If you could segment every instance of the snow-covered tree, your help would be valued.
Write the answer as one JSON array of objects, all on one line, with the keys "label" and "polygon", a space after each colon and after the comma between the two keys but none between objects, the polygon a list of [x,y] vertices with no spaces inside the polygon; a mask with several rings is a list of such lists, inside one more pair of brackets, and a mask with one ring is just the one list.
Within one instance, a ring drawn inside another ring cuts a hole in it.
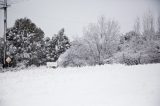
[{"label": "snow-covered tree", "polygon": [[143,26],[143,35],[146,39],[147,40],[152,40],[155,34],[155,26],[154,17],[152,13],[150,12],[152,11],[149,11],[145,13],[143,17],[143,24],[142,22]]},{"label": "snow-covered tree", "polygon": [[62,57],[63,59],[62,66],[67,66],[65,65],[74,66],[82,66],[87,65],[104,64],[105,62],[105,60],[113,56],[113,54],[117,52],[119,41],[119,26],[117,22],[113,20],[110,20],[106,21],[105,17],[101,17],[98,21],[98,23],[90,24],[84,31],[84,36],[81,38],[76,39],[71,43],[71,47],[70,49],[66,51]]},{"label": "snow-covered tree", "polygon": [[119,46],[121,50],[119,51],[122,52],[117,54],[122,55],[118,58],[121,59],[120,62],[120,63],[124,63],[128,65],[131,65],[140,64],[140,62],[141,56],[144,51],[145,45],[145,41],[141,35],[142,34],[136,33],[135,31],[131,31],[122,36],[121,37],[120,45]]},{"label": "snow-covered tree", "polygon": [[122,37],[120,47],[121,45],[123,61],[124,63],[132,65],[133,64],[137,64],[152,63],[159,62],[160,60],[159,47],[160,49],[159,41],[160,43],[159,35],[155,33],[155,27],[154,18],[153,14],[149,11],[150,12],[145,13],[143,17],[143,24],[142,22],[143,28],[143,32],[142,34],[138,31],[140,23],[139,19],[137,20],[136,21],[134,25],[134,31],[131,31],[127,33]]},{"label": "snow-covered tree", "polygon": [[157,28],[157,33],[160,34],[160,14],[157,19],[157,24],[158,30]]},{"label": "snow-covered tree", "polygon": [[90,47],[91,51],[93,51],[95,56],[94,58],[98,58],[96,59],[98,64],[103,64],[103,62],[104,60],[109,58],[110,57],[116,52],[118,47],[120,34],[119,31],[119,26],[117,22],[113,20],[108,20],[108,21],[104,18],[106,17],[100,17],[97,24],[93,24],[88,27],[84,33],[85,37],[85,39],[87,42],[87,43]]},{"label": "snow-covered tree", "polygon": [[42,41],[43,41],[44,36],[44,32],[33,23],[30,19],[26,18],[16,19],[14,26],[8,29],[7,34],[7,55],[11,56],[16,58],[17,61],[21,62],[25,60],[29,61],[33,58],[34,54],[33,56],[34,52],[36,56],[37,53],[37,50],[39,50],[37,45],[40,44],[40,46]]},{"label": "snow-covered tree", "polygon": [[45,47],[46,53],[45,51],[46,55],[46,59],[48,59],[45,61],[57,61],[60,55],[66,51],[70,46],[70,42],[68,38],[64,33],[64,29],[63,28],[57,33],[59,34],[55,34],[52,38],[53,39],[47,38],[45,40]]},{"label": "snow-covered tree", "polygon": [[135,21],[133,29],[134,29],[135,33],[140,34],[141,33],[140,29],[141,31],[140,27],[141,28],[140,18],[138,16]]}]

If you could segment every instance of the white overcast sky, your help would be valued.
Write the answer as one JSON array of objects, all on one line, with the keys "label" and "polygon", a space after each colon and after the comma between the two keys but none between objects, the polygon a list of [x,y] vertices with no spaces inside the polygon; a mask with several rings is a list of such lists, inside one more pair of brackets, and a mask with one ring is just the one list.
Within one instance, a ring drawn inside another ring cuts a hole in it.
[{"label": "white overcast sky", "polygon": [[[87,26],[89,23],[96,22],[98,17],[102,15],[109,19],[114,19],[118,21],[121,27],[121,32],[124,33],[132,29],[134,21],[137,16],[143,17],[142,16],[146,11],[150,10],[156,16],[159,14],[160,10],[160,0],[9,0],[9,2],[11,1],[15,1],[15,4],[12,4],[12,6],[8,8],[8,27],[14,26],[13,25],[16,19],[25,17],[29,18],[39,27],[45,32],[45,36],[52,36],[56,33],[62,28],[65,28],[66,34],[66,35],[70,37],[75,36],[81,36],[83,33],[83,28]],[[0,36],[4,35],[3,34],[3,12],[4,11],[0,10]]]}]

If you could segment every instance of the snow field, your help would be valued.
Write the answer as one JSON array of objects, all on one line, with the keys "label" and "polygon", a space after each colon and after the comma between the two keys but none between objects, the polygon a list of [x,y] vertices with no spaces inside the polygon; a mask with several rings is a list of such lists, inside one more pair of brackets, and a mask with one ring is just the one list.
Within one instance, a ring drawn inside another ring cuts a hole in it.
[{"label": "snow field", "polygon": [[33,68],[22,70],[18,72],[12,72],[0,73],[0,106],[160,106],[160,64],[154,64],[152,65],[126,66],[122,65],[107,65],[90,67],[72,68],[59,68],[55,69],[47,68],[43,66],[38,68]]}]

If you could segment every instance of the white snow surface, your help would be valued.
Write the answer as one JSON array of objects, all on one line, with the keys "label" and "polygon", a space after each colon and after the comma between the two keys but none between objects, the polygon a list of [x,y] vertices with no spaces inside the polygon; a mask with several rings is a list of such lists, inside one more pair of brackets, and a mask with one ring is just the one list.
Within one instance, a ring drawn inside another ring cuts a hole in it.
[{"label": "white snow surface", "polygon": [[0,73],[0,106],[160,106],[160,64],[153,64],[151,65],[125,66],[123,65],[107,65],[90,67],[72,68],[59,68],[55,69],[47,68],[44,66],[38,68],[34,68],[26,69],[16,72],[12,72]]}]

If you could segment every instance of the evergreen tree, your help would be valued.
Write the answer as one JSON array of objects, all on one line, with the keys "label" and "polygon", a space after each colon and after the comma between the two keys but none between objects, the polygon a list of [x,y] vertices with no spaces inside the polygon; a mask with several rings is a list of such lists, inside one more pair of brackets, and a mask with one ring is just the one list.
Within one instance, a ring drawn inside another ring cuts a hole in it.
[{"label": "evergreen tree", "polygon": [[29,19],[25,18],[20,18],[22,19],[17,19],[13,27],[9,28],[7,32],[7,55],[11,56],[16,58],[16,62],[17,61],[21,62],[25,60],[28,61],[30,61],[30,59],[34,58],[37,53],[38,48],[37,47],[38,44],[41,45],[41,43],[43,40],[44,36],[44,32],[39,28]]},{"label": "evergreen tree", "polygon": [[53,39],[47,38],[46,37],[45,43],[46,57],[47,60],[45,61],[57,61],[60,55],[66,51],[70,46],[70,44],[69,40],[67,36],[65,36],[64,31],[64,29],[61,29],[58,34],[56,34],[51,38]]}]

